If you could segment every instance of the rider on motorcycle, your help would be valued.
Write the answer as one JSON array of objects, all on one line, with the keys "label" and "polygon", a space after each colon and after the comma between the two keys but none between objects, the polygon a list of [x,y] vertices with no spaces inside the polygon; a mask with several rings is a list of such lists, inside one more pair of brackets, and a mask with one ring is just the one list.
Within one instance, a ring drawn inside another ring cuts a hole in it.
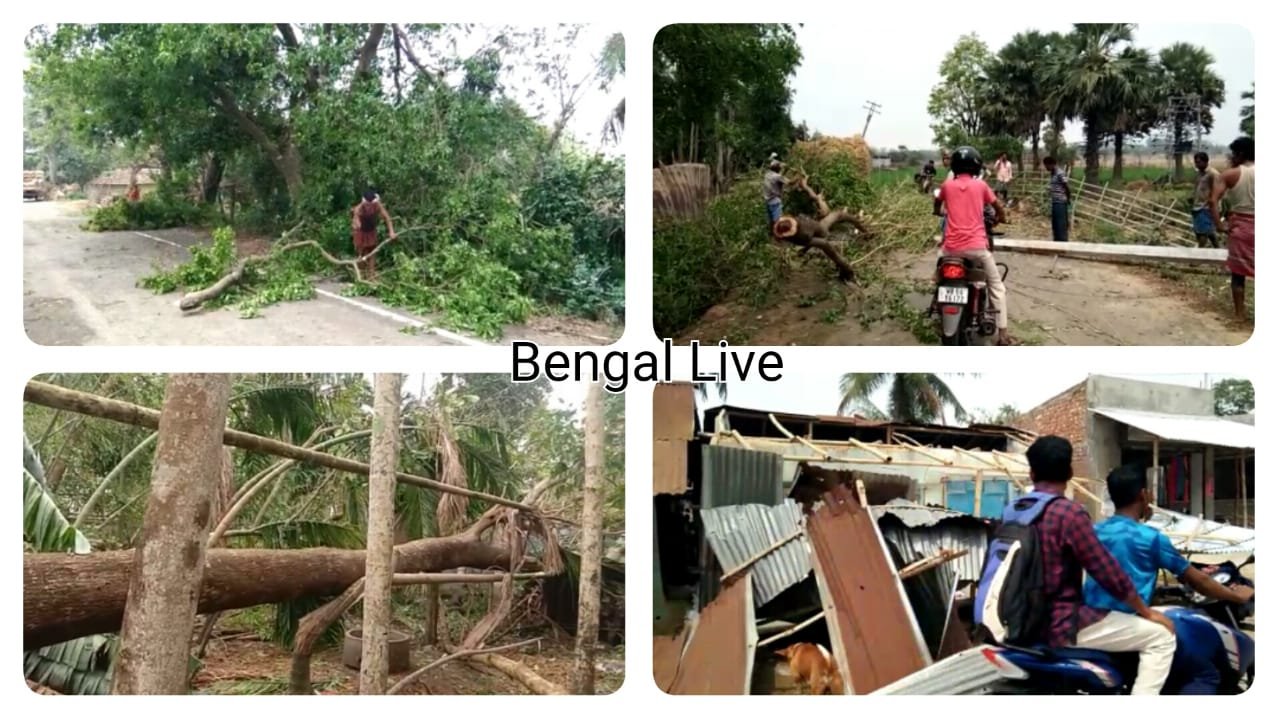
[{"label": "rider on motorcycle", "polygon": [[[1116,508],[1114,516],[1098,524],[1096,530],[1100,542],[1116,559],[1131,579],[1138,594],[1148,603],[1152,601],[1159,572],[1163,570],[1169,572],[1206,597],[1232,603],[1245,604],[1253,595],[1253,589],[1241,586],[1226,587],[1192,565],[1173,546],[1169,538],[1158,530],[1145,524],[1152,512],[1145,473],[1141,467],[1129,465],[1114,469],[1107,477],[1108,492]],[[1180,646],[1177,667],[1188,668],[1192,676],[1187,683],[1179,682],[1181,694],[1217,694],[1218,672],[1212,658],[1192,657]],[[1084,583],[1084,601],[1087,606],[1107,611],[1133,613],[1130,606],[1112,595],[1090,577]]]},{"label": "rider on motorcycle", "polygon": [[976,149],[967,146],[956,149],[950,157],[950,168],[954,175],[942,184],[935,198],[934,215],[945,216],[941,254],[966,258],[980,265],[984,270],[991,302],[997,313],[997,345],[1015,345],[1008,331],[1008,319],[1005,286],[990,246],[984,216],[988,205],[994,209],[997,223],[1005,222],[1004,207],[988,185],[981,178],[983,167],[981,156]]}]

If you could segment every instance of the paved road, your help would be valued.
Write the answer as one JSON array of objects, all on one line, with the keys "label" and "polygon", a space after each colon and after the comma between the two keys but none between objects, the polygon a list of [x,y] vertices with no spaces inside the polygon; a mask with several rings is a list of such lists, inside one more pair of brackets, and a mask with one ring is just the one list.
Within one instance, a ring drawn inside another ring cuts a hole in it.
[{"label": "paved road", "polygon": [[[155,267],[172,267],[188,259],[188,247],[207,241],[205,234],[186,230],[92,233],[81,230],[83,203],[45,202],[23,204],[24,282],[24,324],[29,337],[40,345],[207,345],[211,346],[334,345],[454,345],[479,344],[476,340],[431,327],[431,319],[384,306],[368,298],[343,298],[340,284],[318,285],[315,300],[281,303],[263,309],[259,318],[241,319],[233,307],[184,314],[176,307],[179,294],[159,295],[136,286],[139,279],[152,273]],[[525,338],[548,344],[597,344],[601,342],[556,332],[538,332],[513,328],[506,339]]]}]

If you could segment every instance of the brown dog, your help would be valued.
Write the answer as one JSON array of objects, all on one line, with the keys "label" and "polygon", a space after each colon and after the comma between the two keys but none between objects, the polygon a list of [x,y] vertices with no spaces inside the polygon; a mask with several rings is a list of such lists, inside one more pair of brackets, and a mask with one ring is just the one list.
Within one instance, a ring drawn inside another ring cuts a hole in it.
[{"label": "brown dog", "polygon": [[805,683],[809,686],[811,694],[819,695],[828,691],[832,694],[843,694],[843,683],[830,652],[820,645],[808,643],[797,643],[775,652],[776,655],[787,659],[791,676],[797,684]]}]

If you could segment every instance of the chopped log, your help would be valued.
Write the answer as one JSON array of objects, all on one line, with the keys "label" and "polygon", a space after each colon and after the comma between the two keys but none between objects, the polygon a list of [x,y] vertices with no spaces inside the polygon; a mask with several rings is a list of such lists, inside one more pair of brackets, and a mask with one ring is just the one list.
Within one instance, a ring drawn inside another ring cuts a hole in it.
[{"label": "chopped log", "polygon": [[1080,259],[1132,264],[1159,262],[1187,265],[1220,265],[1226,261],[1227,250],[1216,248],[1178,247],[1147,245],[1128,245],[1082,242],[1060,242],[996,238],[994,242],[996,251],[1051,255]]},{"label": "chopped log", "polygon": [[[134,550],[72,555],[57,553],[30,553],[23,556],[23,649],[32,649],[96,633],[110,633],[119,630],[134,561]],[[283,602],[301,598],[338,595],[365,574],[365,551],[316,548],[295,550],[209,549],[197,612],[206,613]],[[396,571],[408,573],[441,571],[462,567],[540,570],[537,564],[523,559],[520,568],[509,568],[510,549],[479,540],[479,525],[456,537],[419,539],[396,547]]]},{"label": "chopped log", "polygon": [[488,653],[475,655],[467,659],[471,663],[482,664],[498,670],[513,679],[519,682],[531,691],[541,695],[566,695],[571,694],[564,687],[546,680],[521,663],[499,655]]},{"label": "chopped log", "polygon": [[[43,406],[77,413],[155,430],[159,427],[159,411],[125,402],[110,399],[33,380],[28,383],[24,392],[24,401]],[[269,438],[227,428],[223,434],[223,444],[318,465],[359,475],[368,476],[369,464],[305,448]],[[505,498],[454,486],[434,480],[397,471],[396,478],[398,482],[448,493],[452,493],[498,505],[534,512],[533,506]]]}]

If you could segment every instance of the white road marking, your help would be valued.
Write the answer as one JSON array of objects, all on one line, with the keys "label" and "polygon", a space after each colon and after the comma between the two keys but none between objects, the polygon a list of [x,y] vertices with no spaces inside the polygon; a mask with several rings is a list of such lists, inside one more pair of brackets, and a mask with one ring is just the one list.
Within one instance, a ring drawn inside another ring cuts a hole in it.
[{"label": "white road marking", "polygon": [[179,243],[138,231],[133,231],[138,235],[151,240],[162,243],[184,250],[189,250],[187,247],[180,244]]},{"label": "white road marking", "polygon": [[340,301],[356,308],[393,321],[438,335],[444,338],[460,344],[477,347],[489,347],[488,343],[477,340],[440,328],[434,327],[418,319],[382,308],[366,304],[355,299],[348,297],[320,288],[315,288],[315,292],[321,296]]}]

